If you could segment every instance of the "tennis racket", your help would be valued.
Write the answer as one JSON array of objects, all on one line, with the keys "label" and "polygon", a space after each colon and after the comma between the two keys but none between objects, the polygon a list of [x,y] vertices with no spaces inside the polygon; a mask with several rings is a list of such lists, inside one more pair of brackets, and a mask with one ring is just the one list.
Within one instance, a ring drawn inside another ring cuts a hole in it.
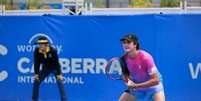
[{"label": "tennis racket", "polygon": [[119,58],[115,57],[117,58],[112,58],[107,64],[105,68],[105,71],[108,78],[112,80],[125,80],[123,81],[128,82],[128,78],[123,72],[124,64],[122,59],[120,58]]}]

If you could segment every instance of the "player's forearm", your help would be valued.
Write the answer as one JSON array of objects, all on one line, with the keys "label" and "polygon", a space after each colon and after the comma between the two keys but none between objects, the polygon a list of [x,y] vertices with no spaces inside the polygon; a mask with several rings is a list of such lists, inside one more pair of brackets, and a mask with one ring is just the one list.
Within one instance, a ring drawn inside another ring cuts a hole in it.
[{"label": "player's forearm", "polygon": [[161,82],[157,79],[152,79],[150,80],[149,80],[145,82],[137,84],[134,85],[134,87],[135,89],[140,88],[145,88],[157,85]]}]

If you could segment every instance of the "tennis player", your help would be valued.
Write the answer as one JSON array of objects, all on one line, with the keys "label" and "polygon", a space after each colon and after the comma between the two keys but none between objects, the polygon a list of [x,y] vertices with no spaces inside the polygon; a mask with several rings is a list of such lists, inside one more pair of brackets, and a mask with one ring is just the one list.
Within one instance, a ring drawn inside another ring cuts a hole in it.
[{"label": "tennis player", "polygon": [[123,57],[123,58],[125,61],[126,65],[126,69],[129,71],[128,74],[130,78],[126,84],[127,85],[129,89],[134,89],[132,90],[125,90],[124,92],[119,99],[119,101],[138,101],[138,99],[146,99],[146,101],[165,101],[165,96],[163,87],[162,80],[161,76],[157,68],[151,55],[143,50],[140,50],[140,47],[137,36],[136,36],[133,34],[129,34],[127,35],[126,35],[122,38],[119,40],[122,42],[123,48],[126,53]]},{"label": "tennis player", "polygon": [[[33,86],[32,101],[38,101],[39,91],[39,89],[40,85],[47,76],[52,73],[54,74],[57,80],[57,83],[59,90],[61,98],[61,101],[66,101],[66,97],[64,87],[62,80],[61,68],[59,63],[58,58],[57,52],[54,48],[50,46],[47,38],[42,36],[38,38],[37,44],[39,44],[39,47],[35,49],[34,54],[34,64],[35,80]],[[40,70],[40,65],[42,65],[42,70]]]}]

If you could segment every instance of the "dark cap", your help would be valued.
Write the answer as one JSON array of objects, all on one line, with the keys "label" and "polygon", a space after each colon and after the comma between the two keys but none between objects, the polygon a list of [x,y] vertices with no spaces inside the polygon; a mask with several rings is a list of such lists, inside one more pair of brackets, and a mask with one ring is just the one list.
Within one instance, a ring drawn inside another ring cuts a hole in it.
[{"label": "dark cap", "polygon": [[35,44],[48,44],[49,42],[47,38],[43,36],[40,36]]},{"label": "dark cap", "polygon": [[135,42],[133,43],[137,45],[137,47],[135,48],[139,49],[140,48],[140,44],[139,44],[137,36],[133,34],[129,34],[125,35],[122,39],[121,37],[120,41],[128,40],[126,41]]},{"label": "dark cap", "polygon": [[121,37],[120,41],[128,40],[129,41],[138,41],[137,37],[133,34],[129,34],[125,35],[122,39]]}]

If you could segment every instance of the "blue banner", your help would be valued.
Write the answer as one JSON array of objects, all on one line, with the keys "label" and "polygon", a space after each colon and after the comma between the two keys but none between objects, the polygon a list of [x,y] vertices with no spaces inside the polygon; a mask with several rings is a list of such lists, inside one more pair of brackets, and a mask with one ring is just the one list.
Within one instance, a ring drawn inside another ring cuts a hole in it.
[{"label": "blue banner", "polygon": [[[153,57],[156,65],[163,77],[166,99],[168,101],[200,101],[201,97],[201,81],[200,77],[201,67],[201,39],[201,14],[195,14],[151,14],[149,15],[112,16],[41,16],[1,16],[0,21],[0,100],[6,100],[29,101],[31,100],[34,70],[33,72],[33,52],[36,46],[37,45],[32,45],[39,36],[46,36],[52,45],[57,49],[64,79],[65,88],[69,101],[117,101],[120,96],[126,88],[126,86],[123,81],[114,81],[107,78],[104,71],[104,67],[109,59],[113,57],[119,57],[124,53],[119,39],[127,33],[135,33],[139,37],[141,49],[142,49],[150,53]],[[50,75],[42,84],[40,88],[40,99],[46,101],[59,101],[59,93],[56,81],[53,75]]]}]

